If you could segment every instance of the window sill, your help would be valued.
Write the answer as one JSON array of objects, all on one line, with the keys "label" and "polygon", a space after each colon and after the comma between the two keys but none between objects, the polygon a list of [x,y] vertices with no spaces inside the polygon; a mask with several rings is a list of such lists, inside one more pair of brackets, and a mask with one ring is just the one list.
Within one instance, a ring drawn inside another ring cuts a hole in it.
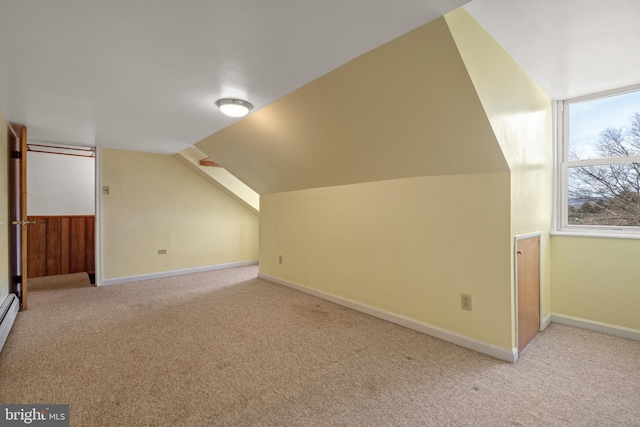
[{"label": "window sill", "polygon": [[568,231],[564,230],[562,231],[551,231],[549,235],[554,236],[577,237],[598,238],[621,239],[633,239],[640,240],[640,234],[628,233],[616,233],[598,232],[585,230],[583,231],[574,230]]}]

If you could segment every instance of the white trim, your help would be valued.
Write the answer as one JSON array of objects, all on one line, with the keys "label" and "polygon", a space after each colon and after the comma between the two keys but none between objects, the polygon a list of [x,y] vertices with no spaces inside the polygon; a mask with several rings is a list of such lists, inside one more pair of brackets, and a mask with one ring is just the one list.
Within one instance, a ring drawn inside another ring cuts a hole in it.
[{"label": "white trim", "polygon": [[95,213],[94,236],[94,250],[95,254],[94,258],[95,266],[95,282],[96,286],[101,286],[103,279],[103,220],[102,167],[102,147],[96,147],[95,156]]},{"label": "white trim", "polygon": [[19,301],[15,294],[12,293],[7,296],[0,307],[0,351],[1,351],[9,334],[19,310]]},{"label": "white trim", "polygon": [[626,234],[614,234],[610,232],[613,230],[609,230],[609,233],[600,233],[585,231],[579,231],[577,230],[573,231],[564,230],[560,231],[553,231],[549,234],[552,236],[580,237],[599,238],[622,239],[640,239],[640,234],[629,234],[627,231]]},{"label": "white trim", "polygon": [[552,219],[553,229],[560,229],[562,226],[562,202],[563,193],[561,183],[563,176],[561,169],[561,161],[563,157],[562,149],[563,145],[561,144],[563,132],[562,120],[560,120],[560,114],[564,114],[564,103],[561,101],[554,101],[552,104],[553,116],[552,114],[553,132],[553,172],[552,181],[553,185],[552,194]]},{"label": "white trim", "polygon": [[630,155],[626,156],[610,157],[607,158],[603,157],[599,158],[579,160],[569,161],[565,161],[568,168],[582,167],[589,166],[597,166],[613,164],[635,163],[640,162],[640,155]]},{"label": "white trim", "polygon": [[561,189],[560,210],[559,230],[563,229],[564,227],[568,226],[568,211],[569,207],[568,200],[568,167],[565,163],[561,163],[558,167],[561,178],[561,183],[562,187]]},{"label": "white trim", "polygon": [[509,350],[490,344],[456,333],[393,313],[335,295],[303,286],[286,280],[260,273],[257,277],[292,288],[329,301],[364,313],[402,326],[455,344],[508,362],[514,363],[518,357],[518,352],[516,348]]},{"label": "white trim", "polygon": [[624,226],[582,226],[569,224],[568,187],[569,168],[615,164],[632,163],[640,161],[640,155],[621,156],[580,160],[569,160],[569,150],[570,127],[569,112],[571,105],[640,91],[640,83],[625,87],[582,96],[561,101],[555,101],[553,118],[554,130],[554,192],[553,221],[554,229],[551,235],[567,235],[591,237],[597,237],[631,239],[640,239],[640,227]]},{"label": "white trim", "polygon": [[154,273],[131,276],[102,280],[100,286],[112,285],[152,279],[168,277],[203,272],[224,269],[258,264],[258,260],[250,260],[248,261],[236,262],[200,267]]},{"label": "white trim", "polygon": [[514,236],[516,243],[518,240],[522,240],[534,237],[542,237],[542,232],[538,231],[534,232],[533,232],[525,234],[516,235]]},{"label": "white trim", "polygon": [[640,341],[640,330],[637,330],[608,324],[584,319],[570,316],[556,314],[552,314],[551,317],[552,322],[590,330],[616,336],[633,340]]},{"label": "white trim", "polygon": [[612,89],[592,94],[585,95],[565,100],[565,102],[570,103],[577,103],[586,101],[590,101],[598,99],[612,96],[621,95],[628,93],[634,92],[640,90],[640,84],[633,84],[635,85],[625,86],[626,87]]},{"label": "white trim", "polygon": [[544,331],[549,325],[551,323],[552,315],[550,312],[549,314],[542,319],[541,318],[540,331]]}]

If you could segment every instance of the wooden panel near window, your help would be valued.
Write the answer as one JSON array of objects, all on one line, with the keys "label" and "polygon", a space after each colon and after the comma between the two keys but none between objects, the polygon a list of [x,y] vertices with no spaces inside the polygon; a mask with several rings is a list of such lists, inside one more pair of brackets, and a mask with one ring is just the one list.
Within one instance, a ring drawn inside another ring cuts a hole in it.
[{"label": "wooden panel near window", "polygon": [[35,277],[82,272],[94,273],[95,268],[94,245],[94,232],[95,216],[29,216],[28,220],[37,222],[29,226],[28,245],[28,277]]}]

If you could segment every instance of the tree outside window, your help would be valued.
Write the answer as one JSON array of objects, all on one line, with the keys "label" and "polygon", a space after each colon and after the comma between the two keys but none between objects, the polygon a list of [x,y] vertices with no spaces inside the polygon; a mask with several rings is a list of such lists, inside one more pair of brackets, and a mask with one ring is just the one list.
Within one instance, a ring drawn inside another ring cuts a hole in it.
[{"label": "tree outside window", "polygon": [[562,189],[566,199],[565,224],[571,226],[582,226],[592,228],[611,228],[640,227],[640,91],[633,91],[618,95],[577,102],[565,102],[565,120],[569,120],[568,137],[568,145],[564,150],[564,159],[562,171],[566,174],[566,188]]}]

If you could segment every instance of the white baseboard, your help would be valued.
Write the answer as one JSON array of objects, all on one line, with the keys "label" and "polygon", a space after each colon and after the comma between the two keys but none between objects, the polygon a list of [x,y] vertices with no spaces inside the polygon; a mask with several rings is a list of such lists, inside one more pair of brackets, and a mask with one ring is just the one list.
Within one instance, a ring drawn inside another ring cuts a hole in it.
[{"label": "white baseboard", "polygon": [[551,322],[552,314],[550,313],[541,320],[540,331],[544,331],[549,325]]},{"label": "white baseboard", "polygon": [[414,330],[496,358],[502,360],[513,363],[517,360],[518,356],[517,348],[510,350],[499,347],[459,334],[396,314],[360,303],[338,296],[313,289],[285,280],[264,274],[259,273],[257,277],[276,283],[304,292],[329,301]]},{"label": "white baseboard", "polygon": [[570,316],[555,314],[551,314],[551,320],[552,322],[576,327],[595,331],[633,340],[640,341],[640,331],[633,329],[612,325]]},{"label": "white baseboard", "polygon": [[0,307],[0,351],[2,350],[19,310],[19,299],[12,293],[7,296]]},{"label": "white baseboard", "polygon": [[131,276],[103,280],[98,286],[112,285],[117,284],[146,280],[195,273],[203,272],[222,269],[238,267],[258,264],[258,260],[237,262],[192,268],[155,273]]}]

